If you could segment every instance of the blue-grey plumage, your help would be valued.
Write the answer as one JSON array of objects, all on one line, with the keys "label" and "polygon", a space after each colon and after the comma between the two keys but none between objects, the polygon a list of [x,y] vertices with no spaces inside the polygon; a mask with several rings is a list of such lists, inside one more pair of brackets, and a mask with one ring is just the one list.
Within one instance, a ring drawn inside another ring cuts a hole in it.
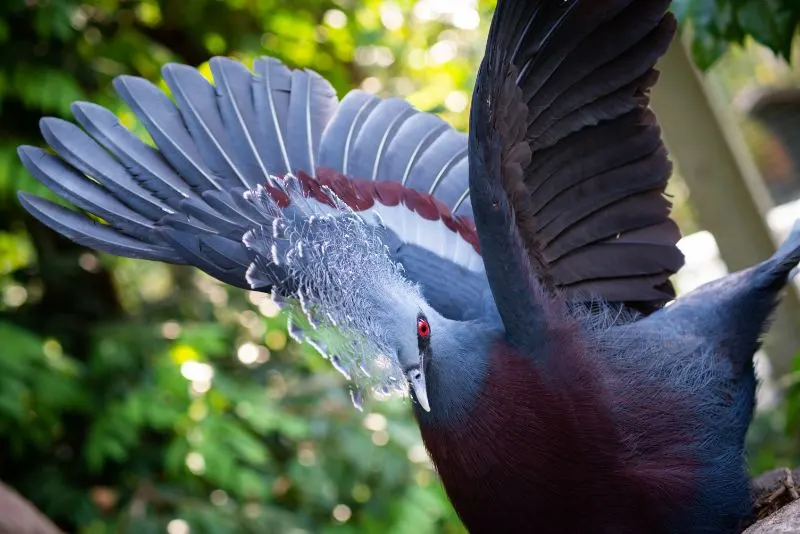
[{"label": "blue-grey plumage", "polygon": [[[162,70],[178,106],[150,82],[122,75],[114,85],[150,133],[158,149],[147,146],[122,127],[114,115],[95,104],[77,103],[72,107],[83,130],[60,119],[43,119],[42,133],[59,158],[31,146],[19,149],[22,160],[35,176],[77,206],[102,217],[109,225],[100,224],[42,199],[21,193],[22,204],[42,221],[87,246],[130,257],[191,264],[232,285],[295,297],[300,304],[297,311],[316,326],[336,327],[348,340],[339,342],[337,362],[352,375],[384,390],[402,390],[406,383],[396,368],[419,365],[415,331],[416,317],[422,309],[456,319],[473,319],[485,313],[487,289],[479,254],[457,231],[463,223],[447,225],[441,218],[421,217],[403,202],[379,197],[398,193],[392,189],[371,189],[368,208],[339,200],[347,192],[317,189],[317,197],[306,198],[308,183],[318,171],[346,170],[368,181],[397,183],[432,172],[427,184],[419,183],[421,192],[452,181],[451,207],[466,190],[466,174],[446,179],[455,154],[464,153],[463,142],[444,152],[438,139],[465,140],[439,118],[416,111],[402,100],[383,101],[355,90],[340,105],[330,84],[312,71],[291,71],[272,57],[257,60],[254,74],[230,59],[215,58],[210,61],[215,83],[213,87],[196,69],[170,64]],[[402,292],[408,313],[398,313],[397,295],[365,290],[377,286]],[[331,345],[324,328],[311,328],[302,338]],[[408,322],[407,335],[392,334],[388,321]],[[379,353],[389,359],[378,373],[367,360]],[[261,185],[292,198],[289,205],[280,205]],[[284,183],[279,177],[299,172],[307,178]],[[443,268],[452,271],[446,284],[437,278]],[[376,319],[385,310],[395,310],[381,322]],[[429,197],[421,199],[425,206],[433,206]],[[450,288],[462,287],[457,297]]]},{"label": "blue-grey plumage", "polygon": [[312,71],[291,70],[272,57],[256,60],[253,73],[232,59],[212,58],[213,85],[193,68],[169,64],[162,72],[177,105],[149,81],[123,75],[113,84],[154,140],[154,149],[126,130],[112,113],[91,103],[75,103],[73,112],[82,129],[59,119],[43,119],[41,130],[56,156],[36,147],[20,147],[20,158],[31,174],[72,204],[103,219],[99,222],[51,202],[20,192],[20,202],[37,219],[77,242],[111,254],[195,266],[230,285],[270,293],[288,309],[292,338],[309,342],[359,388],[410,393],[424,439],[455,508],[469,529],[476,532],[730,532],[750,513],[742,442],[752,414],[755,380],[751,359],[788,274],[800,261],[800,231],[795,231],[773,258],[663,306],[675,296],[669,278],[683,263],[664,190],[671,170],[647,94],[657,77],[652,67],[672,39],[676,27],[667,0],[500,0],[477,78],[468,136],[403,101],[352,91],[340,101],[328,82]]},{"label": "blue-grey plumage", "polygon": [[71,109],[77,121],[83,129],[125,167],[142,187],[152,193],[154,197],[162,200],[174,210],[179,208],[179,203],[183,198],[196,197],[189,184],[177,174],[176,170],[167,163],[159,153],[121,125],[119,119],[109,110],[92,103],[79,102],[72,105]]}]

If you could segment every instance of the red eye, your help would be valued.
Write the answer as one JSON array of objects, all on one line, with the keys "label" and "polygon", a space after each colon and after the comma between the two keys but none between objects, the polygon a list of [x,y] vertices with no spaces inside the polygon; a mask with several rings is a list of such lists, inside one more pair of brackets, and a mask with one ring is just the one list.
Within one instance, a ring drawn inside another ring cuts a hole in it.
[{"label": "red eye", "polygon": [[418,335],[423,338],[427,338],[430,334],[430,328],[429,324],[426,319],[419,317],[417,327],[418,325]]}]

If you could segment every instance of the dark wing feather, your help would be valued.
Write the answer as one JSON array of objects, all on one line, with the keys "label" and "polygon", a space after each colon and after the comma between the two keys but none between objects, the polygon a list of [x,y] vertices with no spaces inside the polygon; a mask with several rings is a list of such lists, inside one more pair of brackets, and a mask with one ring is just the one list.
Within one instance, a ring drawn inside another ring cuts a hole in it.
[{"label": "dark wing feather", "polygon": [[[663,194],[671,169],[656,120],[649,107],[648,89],[658,80],[653,65],[669,46],[677,26],[668,10],[670,0],[566,0],[562,2],[499,0],[473,100],[473,135],[481,148],[495,141],[500,156],[498,177],[514,215],[514,222],[535,273],[548,286],[563,289],[571,299],[600,298],[623,301],[646,311],[660,307],[675,295],[668,278],[683,265],[683,258],[675,245],[680,236],[675,223],[669,218],[670,204]],[[484,174],[489,176],[488,156],[481,158]],[[481,188],[472,187],[473,206]]]}]

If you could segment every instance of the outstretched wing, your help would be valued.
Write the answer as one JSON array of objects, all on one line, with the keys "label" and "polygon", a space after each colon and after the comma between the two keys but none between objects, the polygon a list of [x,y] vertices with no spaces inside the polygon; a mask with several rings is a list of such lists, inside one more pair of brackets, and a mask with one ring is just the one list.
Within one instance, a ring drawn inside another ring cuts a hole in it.
[{"label": "outstretched wing", "polygon": [[499,0],[474,94],[470,133],[475,153],[471,179],[472,199],[482,243],[509,231],[494,220],[482,223],[477,203],[492,204],[501,195],[508,208],[523,251],[505,247],[494,274],[487,262],[488,278],[507,276],[505,263],[523,262],[546,287],[558,287],[572,299],[596,298],[628,303],[644,311],[653,311],[675,296],[669,277],[683,265],[683,257],[675,245],[680,232],[669,216],[671,204],[663,195],[671,170],[655,116],[649,108],[649,88],[658,80],[654,64],[666,50],[677,28],[673,16],[667,12],[670,0]]},{"label": "outstretched wing", "polygon": [[[91,103],[75,103],[72,109],[78,125],[49,117],[40,121],[42,134],[57,155],[29,145],[18,150],[23,164],[38,180],[79,208],[103,220],[94,219],[32,195],[20,193],[22,205],[45,224],[81,244],[116,255],[197,266],[218,279],[238,287],[250,288],[246,274],[254,254],[241,241],[247,232],[266,224],[264,213],[244,197],[245,192],[267,184],[270,176],[297,175],[308,201],[324,212],[330,202],[325,186],[374,225],[382,221],[382,239],[394,260],[403,264],[408,278],[419,283],[432,306],[451,318],[468,317],[477,307],[486,284],[467,196],[465,138],[433,115],[417,112],[401,100],[382,100],[361,92],[352,92],[340,103],[331,85],[313,71],[292,71],[271,57],[256,61],[253,74],[238,62],[216,57],[210,62],[215,84],[210,84],[197,70],[183,65],[168,65],[162,70],[175,102],[147,80],[126,76],[115,79],[114,86],[148,131],[157,148],[152,148],[123,127],[112,112]],[[260,289],[292,292],[295,283],[283,265],[274,264]],[[270,190],[280,198],[280,185]]]}]

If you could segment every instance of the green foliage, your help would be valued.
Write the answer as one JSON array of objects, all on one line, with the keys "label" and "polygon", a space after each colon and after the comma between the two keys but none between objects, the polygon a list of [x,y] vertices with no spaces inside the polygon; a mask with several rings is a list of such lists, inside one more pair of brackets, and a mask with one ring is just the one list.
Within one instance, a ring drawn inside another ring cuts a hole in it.
[{"label": "green foliage", "polygon": [[88,399],[79,386],[83,369],[79,362],[65,355],[57,341],[50,339],[45,340],[26,330],[5,322],[0,322],[0,336],[7,354],[15,356],[0,359],[0,432],[9,439],[8,445],[14,450],[20,452],[28,446],[46,448],[52,439],[65,433],[64,422],[60,417],[64,410],[86,408]]},{"label": "green foliage", "polygon": [[800,438],[800,355],[798,355],[793,364],[792,372],[780,381],[781,397],[777,400],[778,404],[760,412],[755,417],[748,436],[748,449],[750,453],[750,469],[752,474],[758,474],[777,467],[796,466],[800,463],[800,449],[798,445]]},{"label": "green foliage", "polygon": [[696,62],[701,69],[707,69],[723,55],[731,43],[741,44],[749,36],[790,61],[793,40],[800,25],[800,3],[795,0],[674,0],[673,9],[682,25],[691,20],[692,36],[691,47]]}]

